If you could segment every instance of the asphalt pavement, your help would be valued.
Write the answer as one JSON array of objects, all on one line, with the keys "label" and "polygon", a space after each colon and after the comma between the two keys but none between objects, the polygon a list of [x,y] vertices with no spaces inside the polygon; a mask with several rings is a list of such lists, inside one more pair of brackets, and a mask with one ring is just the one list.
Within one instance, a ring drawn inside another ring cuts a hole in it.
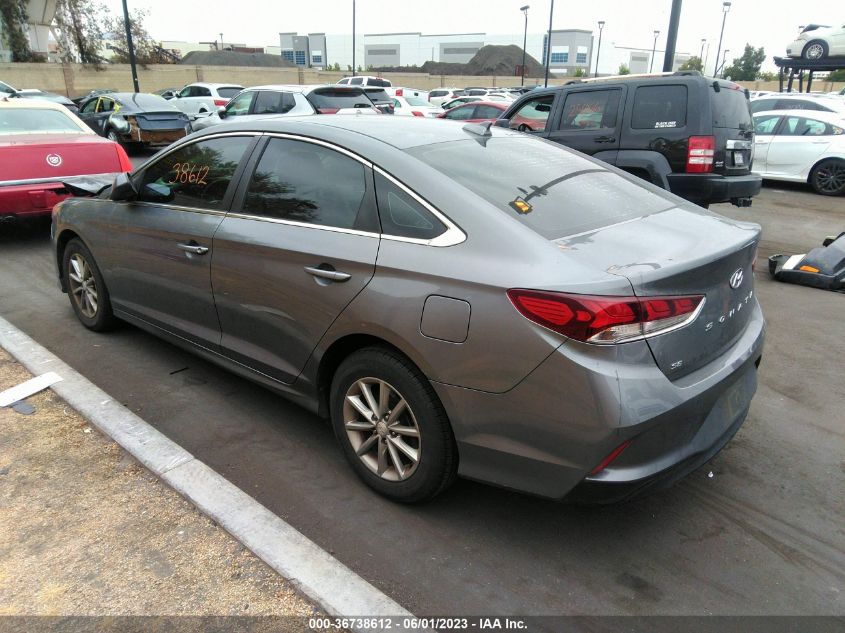
[{"label": "asphalt pavement", "polygon": [[754,280],[769,326],[758,391],[746,423],[724,451],[674,488],[621,505],[592,510],[525,496],[462,480],[434,502],[420,506],[396,505],[376,495],[358,481],[343,459],[328,424],[281,398],[129,325],[103,336],[88,331],[76,321],[66,296],[58,290],[46,224],[21,231],[0,225],[0,314],[51,351],[415,614],[748,615],[845,615],[845,425],[843,421],[842,360],[845,356],[844,295],[772,282],[764,258],[774,252],[801,253],[819,244],[825,235],[845,231],[845,199],[819,197],[803,187],[768,183],[749,210],[720,204],[714,211],[761,223],[765,229]]}]

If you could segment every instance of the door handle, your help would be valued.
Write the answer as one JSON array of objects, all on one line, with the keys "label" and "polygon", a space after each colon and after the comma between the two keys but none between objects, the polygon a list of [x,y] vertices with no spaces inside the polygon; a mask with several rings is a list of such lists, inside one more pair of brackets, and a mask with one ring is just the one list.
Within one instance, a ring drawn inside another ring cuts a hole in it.
[{"label": "door handle", "polygon": [[316,267],[305,267],[305,271],[316,277],[338,282],[345,282],[351,278],[350,274],[331,269],[327,269]]},{"label": "door handle", "polygon": [[616,141],[615,137],[605,136],[595,137],[594,142],[599,143],[615,143]]},{"label": "door handle", "polygon": [[201,246],[195,243],[178,243],[177,246],[182,250],[194,254],[199,255],[203,255],[207,253],[209,249],[208,247]]}]

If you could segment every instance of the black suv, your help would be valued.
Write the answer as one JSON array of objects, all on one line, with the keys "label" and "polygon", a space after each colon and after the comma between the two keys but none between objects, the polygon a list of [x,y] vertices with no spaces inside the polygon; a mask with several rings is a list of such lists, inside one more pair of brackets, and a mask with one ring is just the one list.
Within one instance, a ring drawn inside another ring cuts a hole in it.
[{"label": "black suv", "polygon": [[702,206],[729,201],[738,206],[750,206],[751,198],[761,189],[762,177],[751,173],[754,129],[747,91],[733,82],[705,77],[696,71],[685,71],[662,75],[619,77],[572,81],[562,86],[534,90],[515,101],[495,124],[527,132],[562,144],[612,164]]}]

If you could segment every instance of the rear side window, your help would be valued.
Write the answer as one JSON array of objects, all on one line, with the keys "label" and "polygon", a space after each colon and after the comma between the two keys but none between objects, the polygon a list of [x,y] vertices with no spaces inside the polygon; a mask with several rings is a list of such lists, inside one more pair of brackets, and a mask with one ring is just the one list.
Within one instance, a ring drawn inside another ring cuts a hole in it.
[{"label": "rear side window", "polygon": [[812,100],[790,99],[779,99],[774,109],[781,110],[798,109],[816,111],[830,111]]},{"label": "rear side window", "polygon": [[377,201],[382,228],[382,233],[393,236],[427,240],[432,239],[445,232],[446,228],[434,215],[412,196],[407,192],[382,175],[377,173],[376,180]]},{"label": "rear side window", "polygon": [[755,133],[759,135],[772,135],[780,120],[780,115],[765,115],[761,116],[755,117]]},{"label": "rear side window", "polygon": [[275,138],[268,142],[249,184],[244,205],[244,213],[271,218],[347,229],[358,228],[358,217],[366,191],[366,169],[361,163],[336,151],[315,144]]},{"label": "rear side window", "polygon": [[566,97],[559,127],[562,130],[577,130],[609,128],[615,128],[621,91],[616,89],[614,90],[599,90],[569,93]]},{"label": "rear side window", "polygon": [[260,91],[256,98],[255,105],[253,110],[254,114],[283,114],[291,110],[295,105],[295,101],[294,97],[291,93],[271,91]]},{"label": "rear side window", "polygon": [[225,137],[192,143],[166,155],[145,170],[139,184],[139,200],[149,202],[216,210],[221,210],[224,197],[237,167],[246,149],[252,141],[252,137]]},{"label": "rear side window", "polygon": [[209,88],[203,87],[194,87],[193,91],[192,96],[198,96],[203,97],[208,96],[212,96]]},{"label": "rear side window", "polygon": [[360,77],[354,77],[349,80],[349,84],[356,85],[360,85],[363,83],[363,79]]},{"label": "rear side window", "polygon": [[406,151],[461,185],[545,238],[556,239],[672,208],[678,204],[675,198],[654,187],[635,182],[610,171],[599,164],[558,145],[524,135],[513,135],[504,137],[491,137],[483,144],[472,140],[447,142],[416,147]]},{"label": "rear side window", "polygon": [[233,87],[221,87],[217,89],[218,94],[223,98],[230,99],[244,89],[241,87],[231,86]]},{"label": "rear side window", "polygon": [[634,97],[632,119],[632,128],[637,129],[683,128],[686,124],[688,92],[685,85],[665,85],[663,86],[641,86],[636,89]]},{"label": "rear side window", "polygon": [[789,116],[785,118],[785,122],[778,135],[791,136],[803,136],[807,137],[841,135],[843,131],[841,127],[831,125],[824,122],[803,117]]}]

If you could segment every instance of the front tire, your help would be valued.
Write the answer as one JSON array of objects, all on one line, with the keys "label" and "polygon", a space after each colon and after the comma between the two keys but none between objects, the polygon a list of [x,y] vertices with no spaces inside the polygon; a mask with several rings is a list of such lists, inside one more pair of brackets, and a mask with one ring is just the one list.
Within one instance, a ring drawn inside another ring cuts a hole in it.
[{"label": "front tire", "polygon": [[105,331],[114,326],[115,320],[110,302],[109,294],[102,276],[88,248],[79,239],[75,238],[69,241],[63,253],[63,271],[65,283],[73,310],[80,321],[85,327],[94,331]]},{"label": "front tire", "polygon": [[829,52],[828,46],[823,40],[813,40],[806,45],[802,53],[802,57],[807,60],[820,60],[826,58]]},{"label": "front tire", "polygon": [[836,196],[845,194],[845,161],[838,159],[828,159],[822,161],[814,167],[810,175],[809,181],[814,190],[821,195]]},{"label": "front tire", "polygon": [[406,358],[385,348],[372,347],[357,351],[344,360],[338,368],[332,381],[330,401],[332,425],[346,457],[357,474],[367,485],[388,498],[405,503],[413,503],[431,499],[451,485],[456,476],[458,459],[455,441],[445,410],[424,375]]}]

